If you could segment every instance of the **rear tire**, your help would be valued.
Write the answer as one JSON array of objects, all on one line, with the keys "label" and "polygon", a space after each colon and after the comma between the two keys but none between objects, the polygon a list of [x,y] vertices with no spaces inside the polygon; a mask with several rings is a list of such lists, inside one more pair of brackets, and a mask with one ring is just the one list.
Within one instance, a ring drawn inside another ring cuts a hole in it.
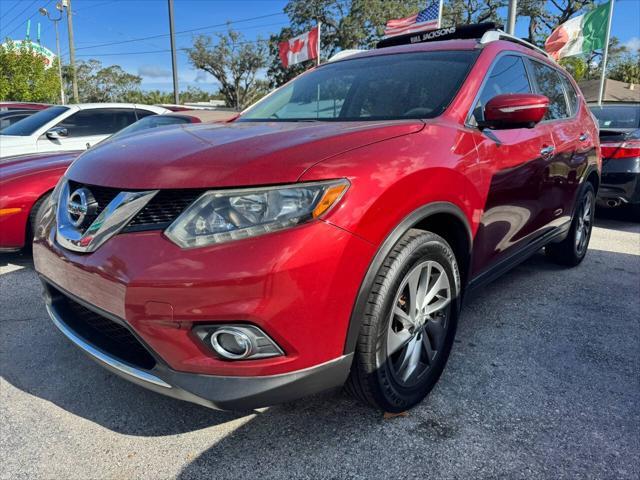
[{"label": "rear tire", "polygon": [[581,263],[587,252],[594,221],[595,207],[595,192],[591,183],[586,183],[578,199],[573,220],[567,237],[562,242],[550,244],[545,247],[545,254],[557,264],[573,267]]},{"label": "rear tire", "polygon": [[357,343],[353,366],[346,387],[347,391],[362,401],[386,412],[402,412],[421,402],[436,384],[447,362],[455,335],[460,307],[460,277],[457,262],[452,250],[444,239],[433,233],[412,229],[407,232],[387,256],[377,275],[369,292],[365,314]]}]

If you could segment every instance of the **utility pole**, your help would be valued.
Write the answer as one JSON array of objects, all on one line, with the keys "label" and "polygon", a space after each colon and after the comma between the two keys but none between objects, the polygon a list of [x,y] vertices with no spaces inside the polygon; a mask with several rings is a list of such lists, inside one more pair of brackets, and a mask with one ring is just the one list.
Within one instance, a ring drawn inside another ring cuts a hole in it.
[{"label": "utility pole", "polygon": [[44,7],[40,8],[39,11],[43,16],[47,16],[48,19],[54,23],[56,42],[56,52],[58,59],[58,70],[60,85],[60,94],[61,104],[64,105],[65,103],[64,94],[64,90],[62,72],[62,58],[60,52],[60,45],[59,36],[58,23],[62,18],[62,4],[58,2],[54,7],[58,10],[58,14],[57,18],[53,18],[48,10]]},{"label": "utility pole", "polygon": [[170,37],[171,52],[172,62],[173,80],[174,102],[177,106],[179,103],[179,90],[178,83],[177,64],[176,55],[175,40],[173,12],[173,0],[168,0],[169,17]]},{"label": "utility pole", "polygon": [[609,5],[609,13],[606,34],[605,42],[603,52],[602,65],[602,69],[599,88],[598,105],[601,106],[604,94],[605,86],[606,69],[608,58],[608,51],[610,39],[611,27],[614,5],[614,0],[610,0]]},{"label": "utility pole", "polygon": [[509,3],[508,13],[507,32],[508,34],[513,35],[515,34],[516,15],[517,11],[517,0],[510,0]]},{"label": "utility pole", "polygon": [[73,32],[72,9],[71,4],[71,0],[63,0],[62,5],[66,7],[67,17],[68,30],[69,44],[70,66],[72,75],[72,90],[74,103],[79,103],[79,99],[75,58],[74,37]]}]

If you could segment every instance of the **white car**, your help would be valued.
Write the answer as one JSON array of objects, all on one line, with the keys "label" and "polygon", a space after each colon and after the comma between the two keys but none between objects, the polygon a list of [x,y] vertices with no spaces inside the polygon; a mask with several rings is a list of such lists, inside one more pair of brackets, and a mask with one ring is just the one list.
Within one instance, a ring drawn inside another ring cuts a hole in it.
[{"label": "white car", "polygon": [[0,158],[31,153],[80,150],[86,149],[142,118],[149,115],[166,113],[170,111],[162,107],[121,103],[101,103],[99,104],[82,104],[53,106],[32,115],[0,131]]}]

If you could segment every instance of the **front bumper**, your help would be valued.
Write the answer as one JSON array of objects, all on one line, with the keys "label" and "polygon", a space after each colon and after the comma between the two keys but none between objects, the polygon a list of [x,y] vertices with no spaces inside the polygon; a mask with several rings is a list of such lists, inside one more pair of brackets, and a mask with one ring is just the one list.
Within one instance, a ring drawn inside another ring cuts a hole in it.
[{"label": "front bumper", "polygon": [[55,303],[49,299],[47,306],[48,313],[55,326],[73,343],[92,359],[110,371],[134,383],[161,394],[212,408],[228,410],[248,410],[288,401],[342,385],[348,376],[353,354],[346,355],[317,366],[284,374],[258,377],[215,376],[192,374],[175,371],[158,362],[150,371],[135,367],[96,347],[67,324]]},{"label": "front bumper", "polygon": [[620,159],[604,159],[601,178],[601,184],[598,193],[598,205],[606,207],[615,207],[630,204],[640,204],[640,157]]},{"label": "front bumper", "polygon": [[[61,248],[55,240],[55,220],[46,218],[35,239],[33,250],[36,269],[44,282],[49,311],[54,323],[74,343],[108,369],[134,382],[161,393],[216,408],[229,409],[253,408],[289,400],[342,384],[348,375],[352,357],[343,351],[354,300],[375,249],[371,244],[326,222],[320,221],[258,237],[201,249],[181,250],[157,231],[118,234],[92,254],[79,254]],[[193,332],[194,327],[208,324],[237,322],[256,325],[269,335],[285,352],[284,356],[252,360],[228,361],[217,357]],[[126,329],[153,358],[151,364],[137,363],[82,336],[83,326],[56,300],[58,296],[71,300]]]}]

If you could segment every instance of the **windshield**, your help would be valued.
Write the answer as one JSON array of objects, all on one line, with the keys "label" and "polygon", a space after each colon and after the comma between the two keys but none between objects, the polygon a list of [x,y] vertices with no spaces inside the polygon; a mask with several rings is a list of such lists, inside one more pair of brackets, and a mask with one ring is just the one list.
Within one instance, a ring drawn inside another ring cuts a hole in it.
[{"label": "windshield", "polygon": [[54,106],[40,111],[0,131],[0,135],[30,136],[43,126],[69,109],[63,106]]},{"label": "windshield", "polygon": [[591,111],[597,119],[601,129],[635,129],[640,128],[640,105],[605,105],[601,106],[591,106]]},{"label": "windshield", "polygon": [[329,63],[297,78],[245,112],[237,121],[354,121],[436,117],[444,111],[458,90],[477,55],[476,51],[438,51],[383,55]]},{"label": "windshield", "polygon": [[123,129],[111,136],[110,140],[116,139],[144,130],[170,125],[191,123],[189,119],[185,117],[166,115],[159,115],[155,114],[153,115],[147,116]]}]

